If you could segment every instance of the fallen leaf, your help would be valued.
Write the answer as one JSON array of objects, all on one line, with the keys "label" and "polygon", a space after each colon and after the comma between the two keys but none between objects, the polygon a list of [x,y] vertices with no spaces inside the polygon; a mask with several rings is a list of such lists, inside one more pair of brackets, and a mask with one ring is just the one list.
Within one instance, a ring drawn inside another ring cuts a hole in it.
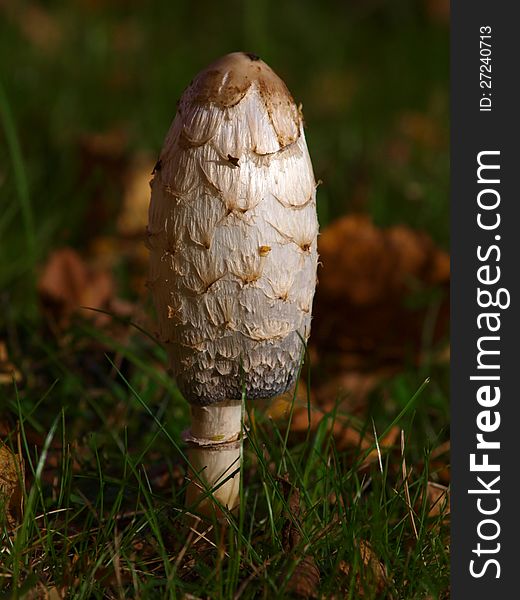
[{"label": "fallen leaf", "polygon": [[[88,266],[76,251],[70,248],[63,248],[52,253],[43,269],[38,284],[38,289],[43,305],[52,315],[59,326],[67,325],[71,315],[81,307],[105,308],[114,294],[114,283],[111,276],[107,271],[95,270]],[[91,311],[84,311],[85,315],[100,319],[100,315]]]},{"label": "fallen leaf", "polygon": [[[433,342],[446,337],[449,318],[448,288],[450,275],[448,254],[436,246],[428,235],[400,225],[379,230],[366,215],[352,215],[341,218],[323,231],[319,239],[319,249],[322,266],[319,272],[319,284],[315,298],[312,342],[321,361],[329,364],[332,372],[338,373],[338,363],[348,356],[356,357],[357,364],[356,371],[374,371],[382,366],[400,366],[411,356],[420,359],[423,341],[424,323],[431,301],[427,294],[436,288],[444,290],[434,325]],[[326,361],[322,361],[323,356],[329,357]],[[409,301],[415,298],[415,304]]]},{"label": "fallen leaf", "polygon": [[306,554],[296,567],[287,585],[287,591],[303,598],[318,598],[318,586],[320,582],[320,574],[314,558]]},{"label": "fallen leaf", "polygon": [[368,541],[362,539],[359,544],[359,550],[361,558],[365,567],[369,567],[379,584],[383,584],[386,583],[387,577],[386,569],[382,562],[377,557]]},{"label": "fallen leaf", "polygon": [[[315,432],[323,420],[327,418],[327,429],[334,438],[335,446],[339,452],[349,448],[359,448],[363,450],[367,450],[376,444],[374,438],[369,432],[362,433],[355,427],[351,415],[338,412],[334,415],[335,407],[335,402],[330,402],[322,407],[316,405],[313,394],[311,392],[310,411],[306,398],[307,392],[304,385],[300,384],[297,390],[295,402],[292,412],[292,417],[290,425],[292,433],[303,435],[310,429],[311,433]],[[294,392],[288,392],[273,399],[270,406],[264,409],[260,406],[259,408],[274,420],[286,421],[290,415]],[[379,443],[380,450],[390,449],[395,445],[400,429],[395,425]],[[373,448],[367,455],[362,466],[367,465],[378,460],[377,448]]]},{"label": "fallen leaf", "polygon": [[6,345],[4,341],[0,340],[0,385],[5,384],[11,385],[14,380],[17,384],[22,380],[22,376],[21,372],[17,369],[9,359]]},{"label": "fallen leaf", "polygon": [[[286,519],[282,532],[282,545],[286,553],[300,553],[301,549],[298,548],[302,540],[301,529],[302,525],[300,521],[300,493],[299,489],[292,485],[287,476],[280,479],[287,504],[287,508],[285,513]],[[320,574],[319,569],[313,556],[309,554],[305,554],[301,556],[296,555],[296,558],[300,558],[287,584],[286,591],[302,598],[318,598],[318,588],[320,581]]]},{"label": "fallen leaf", "polygon": [[23,513],[23,494],[25,478],[24,463],[20,455],[12,452],[10,448],[0,441],[0,522],[5,522],[8,528],[13,529],[21,521]]},{"label": "fallen leaf", "polygon": [[449,256],[443,251],[437,248],[429,236],[400,225],[385,229],[376,228],[367,215],[350,215],[336,221],[323,231],[319,239],[319,248],[322,265],[319,281],[319,291],[322,295],[336,299],[340,298],[353,305],[364,306],[377,304],[383,301],[388,301],[388,297],[409,290],[412,278],[427,284],[441,284],[449,281]]},{"label": "fallen leaf", "polygon": [[43,582],[39,582],[36,586],[25,594],[23,595],[22,600],[60,600],[65,597],[67,592],[65,588],[60,589],[55,586],[47,587]]},{"label": "fallen leaf", "polygon": [[429,481],[427,484],[427,491],[426,489],[428,516],[431,517],[436,517],[441,515],[444,517],[448,517],[450,513],[450,491],[448,487],[434,482]]},{"label": "fallen leaf", "polygon": [[[356,591],[354,596],[350,595],[349,597],[355,597],[364,598],[366,594],[366,589],[372,589],[375,584],[375,596],[379,596],[388,586],[388,578],[385,566],[378,558],[368,541],[364,540],[359,540],[357,547],[363,568],[358,570],[355,577],[355,583]],[[350,577],[352,570],[352,566],[344,560],[340,562],[339,569],[346,577]],[[387,595],[386,598],[392,598]]]}]

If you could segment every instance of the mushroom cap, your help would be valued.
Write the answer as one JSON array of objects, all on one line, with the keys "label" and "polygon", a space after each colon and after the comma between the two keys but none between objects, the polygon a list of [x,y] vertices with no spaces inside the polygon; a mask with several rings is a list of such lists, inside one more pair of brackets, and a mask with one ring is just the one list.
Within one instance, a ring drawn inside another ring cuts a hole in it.
[{"label": "mushroom cap", "polygon": [[204,105],[211,103],[222,108],[229,108],[238,104],[247,93],[252,84],[257,89],[265,106],[282,147],[295,141],[299,135],[301,119],[301,115],[287,87],[281,78],[264,62],[256,54],[241,52],[234,52],[217,59],[195,77],[183,95],[180,102],[180,111],[195,104]]},{"label": "mushroom cap", "polygon": [[244,389],[248,398],[267,398],[284,391],[295,382],[304,342],[310,333],[311,308],[316,281],[318,228],[315,199],[315,181],[304,135],[302,115],[282,80],[254,54],[234,53],[217,60],[196,76],[183,94],[162,151],[154,179],[149,215],[150,285],[157,310],[160,336],[168,349],[171,367],[182,392],[191,403],[202,405],[241,398]]}]

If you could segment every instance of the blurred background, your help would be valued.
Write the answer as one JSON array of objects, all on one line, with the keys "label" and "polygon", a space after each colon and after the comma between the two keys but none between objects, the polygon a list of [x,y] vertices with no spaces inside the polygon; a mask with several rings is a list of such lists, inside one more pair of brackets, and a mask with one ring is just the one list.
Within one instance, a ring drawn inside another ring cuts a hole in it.
[{"label": "blurred background", "polygon": [[[130,320],[153,336],[153,314],[146,287],[147,252],[143,244],[151,173],[183,90],[197,72],[220,55],[237,50],[256,52],[285,80],[295,99],[303,104],[307,137],[317,179],[321,261],[310,348],[312,402],[326,411],[339,401],[346,412],[384,419],[405,404],[426,376],[431,376],[420,428],[427,440],[445,436],[448,421],[447,376],[449,185],[449,0],[223,1],[72,0],[68,1],[0,0],[0,273],[2,394],[12,403],[11,373],[15,374],[25,402],[34,406],[55,381],[54,405],[74,405],[95,420],[91,399],[103,396],[101,389],[114,390],[116,376],[104,357],[107,352],[136,385],[162,398],[166,377],[143,375],[143,365],[156,365],[158,374],[164,371],[164,354],[141,332],[129,326]],[[100,309],[111,314],[88,312],[80,306]]]},{"label": "blurred background", "polygon": [[[323,597],[371,597],[390,589],[383,597],[442,598],[449,594],[449,278],[449,0],[237,0],[181,2],[170,0],[0,0],[0,441],[0,478],[11,483],[9,505],[0,510],[0,520],[15,528],[21,520],[23,491],[13,465],[25,463],[29,501],[18,549],[30,584],[83,590],[81,597],[102,596],[111,585],[114,597],[128,597],[115,573],[112,540],[126,557],[124,577],[139,568],[140,577],[124,585],[147,586],[157,598],[170,575],[198,597],[221,597],[221,569],[232,592],[239,579],[271,594],[274,580],[294,568],[293,553],[278,539],[298,518],[299,509],[285,507],[270,489],[274,475],[301,488],[304,528],[315,533],[311,556],[301,563],[307,583],[305,597],[315,597],[321,570]],[[166,371],[166,354],[154,338],[155,318],[146,285],[148,254],[144,242],[152,171],[182,92],[196,73],[221,55],[238,49],[258,54],[285,80],[295,99],[303,105],[307,139],[317,181],[321,264],[307,359],[297,391],[263,403],[250,403],[245,461],[248,547],[258,548],[259,560],[238,549],[227,562],[208,544],[193,545],[185,555],[183,527],[185,464],[177,445],[189,422],[188,407]],[[7,561],[0,588],[18,571]],[[358,589],[376,580],[368,595]],[[40,456],[45,459],[40,473],[34,472]]]}]

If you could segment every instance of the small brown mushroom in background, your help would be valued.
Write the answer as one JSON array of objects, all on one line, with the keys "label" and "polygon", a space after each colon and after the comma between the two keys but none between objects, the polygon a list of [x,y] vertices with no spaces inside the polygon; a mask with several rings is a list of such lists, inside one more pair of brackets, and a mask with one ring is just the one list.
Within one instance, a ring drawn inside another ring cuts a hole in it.
[{"label": "small brown mushroom in background", "polygon": [[[169,351],[170,364],[178,384],[192,408],[192,426],[187,436],[193,483],[188,492],[188,505],[199,500],[203,486],[214,488],[213,496],[231,510],[238,502],[239,474],[230,477],[239,467],[241,452],[242,399],[268,398],[283,392],[295,383],[302,352],[302,340],[308,340],[318,258],[317,247],[316,185],[305,139],[301,112],[281,79],[257,56],[238,52],[222,57],[198,74],[183,94],[160,156],[161,169],[155,171],[149,215],[150,284],[157,311],[160,337]],[[198,506],[199,512],[212,505],[207,501]]]}]

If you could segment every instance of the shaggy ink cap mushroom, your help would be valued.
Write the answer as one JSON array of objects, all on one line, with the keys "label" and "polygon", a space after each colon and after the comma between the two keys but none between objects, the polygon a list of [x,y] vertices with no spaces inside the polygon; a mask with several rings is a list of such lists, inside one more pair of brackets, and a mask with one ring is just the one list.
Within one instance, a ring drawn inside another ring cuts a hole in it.
[{"label": "shaggy ink cap mushroom", "polygon": [[302,115],[283,81],[258,56],[239,52],[223,56],[197,75],[183,94],[160,156],[161,169],[154,174],[149,218],[150,284],[158,315],[159,333],[167,348],[172,369],[181,390],[190,403],[203,406],[227,400],[240,400],[244,385],[247,399],[266,398],[282,393],[295,382],[302,351],[302,340],[308,339],[318,257],[317,248],[316,186],[303,128]]}]

